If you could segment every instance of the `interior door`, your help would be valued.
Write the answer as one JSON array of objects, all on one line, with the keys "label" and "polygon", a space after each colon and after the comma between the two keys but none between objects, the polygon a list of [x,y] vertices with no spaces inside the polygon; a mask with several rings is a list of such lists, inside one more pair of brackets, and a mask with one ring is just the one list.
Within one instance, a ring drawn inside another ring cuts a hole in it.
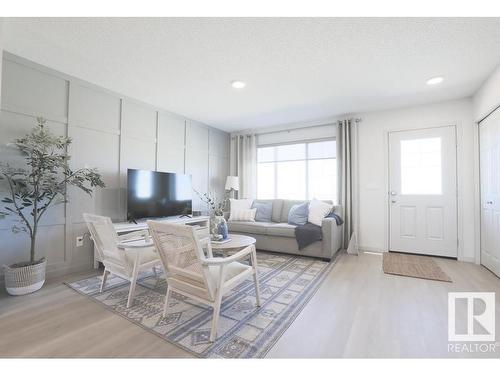
[{"label": "interior door", "polygon": [[500,110],[496,110],[479,125],[480,139],[480,167],[481,201],[481,263],[497,275],[500,276]]},{"label": "interior door", "polygon": [[389,211],[390,223],[389,250],[393,251],[449,257],[457,258],[457,194],[456,149],[456,131],[454,126],[404,131],[389,132]]}]

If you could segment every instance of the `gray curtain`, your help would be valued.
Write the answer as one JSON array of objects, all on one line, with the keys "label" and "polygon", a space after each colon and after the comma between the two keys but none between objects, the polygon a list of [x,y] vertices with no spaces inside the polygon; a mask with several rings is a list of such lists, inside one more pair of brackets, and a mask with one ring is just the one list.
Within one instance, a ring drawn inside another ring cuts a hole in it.
[{"label": "gray curtain", "polygon": [[357,124],[356,120],[347,119],[338,122],[337,135],[336,139],[337,149],[338,177],[338,193],[339,203],[343,208],[344,221],[343,242],[343,246],[349,254],[358,254],[357,235],[357,183],[356,178],[357,174],[356,165],[356,151],[357,143],[356,136],[357,132],[356,128]]},{"label": "gray curtain", "polygon": [[238,192],[238,198],[256,198],[256,185],[257,153],[256,134],[244,134],[242,135],[231,135],[230,154],[230,174],[239,177],[240,190]]}]

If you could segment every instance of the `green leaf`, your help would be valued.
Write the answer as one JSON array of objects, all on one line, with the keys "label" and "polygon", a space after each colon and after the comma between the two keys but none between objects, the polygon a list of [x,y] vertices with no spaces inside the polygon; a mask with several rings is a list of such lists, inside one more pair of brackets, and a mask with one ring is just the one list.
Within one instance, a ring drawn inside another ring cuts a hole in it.
[{"label": "green leaf", "polygon": [[[68,167],[69,156],[66,151],[72,140],[68,137],[54,135],[47,126],[47,121],[39,116],[36,126],[25,136],[14,140],[12,144],[21,154],[25,162],[25,168],[14,168],[0,160],[0,179],[9,181],[8,187],[11,197],[0,197],[2,203],[12,205],[18,202],[20,206],[16,209],[6,206],[0,213],[0,217],[13,214],[21,216],[21,211],[37,203],[39,207],[35,211],[31,210],[30,215],[35,217],[39,215],[52,205],[65,202],[65,197],[67,186],[74,186],[90,195],[95,187],[106,187],[97,169],[85,168],[74,171]],[[63,200],[55,199],[58,195],[62,196]],[[14,231],[27,229],[13,228]],[[19,221],[24,220],[20,216]]]}]

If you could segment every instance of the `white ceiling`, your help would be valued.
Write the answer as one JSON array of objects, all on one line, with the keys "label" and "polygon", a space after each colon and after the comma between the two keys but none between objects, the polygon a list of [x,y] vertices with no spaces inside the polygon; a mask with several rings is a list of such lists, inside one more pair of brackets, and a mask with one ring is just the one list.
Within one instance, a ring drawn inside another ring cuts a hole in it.
[{"label": "white ceiling", "polygon": [[[74,76],[227,131],[314,120],[344,114],[419,104],[471,96],[500,61],[500,19],[490,19],[316,18],[135,18],[17,19],[4,19],[4,46],[5,50]],[[437,75],[445,76],[444,84],[432,87],[425,85],[427,79]],[[229,82],[236,79],[247,81],[247,87],[241,91],[233,89]]]}]

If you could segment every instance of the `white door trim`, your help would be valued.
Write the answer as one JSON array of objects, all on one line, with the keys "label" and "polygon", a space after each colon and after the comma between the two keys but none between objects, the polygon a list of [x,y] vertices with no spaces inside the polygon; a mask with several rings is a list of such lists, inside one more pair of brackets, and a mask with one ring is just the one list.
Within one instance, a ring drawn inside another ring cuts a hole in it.
[{"label": "white door trim", "polygon": [[462,203],[460,199],[460,182],[463,178],[463,171],[462,173],[463,162],[457,150],[461,147],[462,141],[462,135],[456,123],[440,123],[442,124],[429,125],[418,127],[412,127],[408,128],[402,127],[386,128],[383,130],[384,164],[384,200],[385,204],[384,215],[384,252],[389,252],[389,246],[390,231],[389,214],[390,207],[389,196],[390,183],[389,166],[389,133],[393,132],[432,129],[452,126],[455,130],[456,154],[457,165],[456,169],[457,177],[457,234],[458,241],[457,252],[457,260],[470,260],[463,258],[463,210]]},{"label": "white door trim", "polygon": [[[478,186],[479,190],[478,200],[479,222],[479,248],[478,253],[479,264],[485,267],[490,271],[500,277],[498,264],[491,264],[492,261],[491,257],[497,258],[497,256],[490,256],[491,250],[486,243],[486,239],[482,230],[485,225],[484,222],[484,216],[483,212],[485,203],[483,200],[483,186],[484,182],[481,178],[482,171],[481,166],[483,165],[481,157],[481,145],[482,147],[481,138],[481,126],[485,126],[487,125],[482,125],[483,121],[495,116],[498,109],[496,109],[478,123],[477,124],[477,133],[478,141],[477,145],[478,151],[478,164],[479,164],[477,176],[479,182]],[[484,198],[491,198],[486,195]],[[490,124],[493,126],[496,124]],[[497,262],[496,258],[494,262]],[[486,250],[482,250],[486,248]]]},{"label": "white door trim", "polygon": [[480,149],[479,134],[480,130],[479,128],[480,124],[476,122],[473,124],[474,128],[473,137],[474,135],[473,151],[474,161],[474,227],[475,243],[474,241],[475,251],[474,262],[479,265],[481,264],[481,198],[480,169]]}]

